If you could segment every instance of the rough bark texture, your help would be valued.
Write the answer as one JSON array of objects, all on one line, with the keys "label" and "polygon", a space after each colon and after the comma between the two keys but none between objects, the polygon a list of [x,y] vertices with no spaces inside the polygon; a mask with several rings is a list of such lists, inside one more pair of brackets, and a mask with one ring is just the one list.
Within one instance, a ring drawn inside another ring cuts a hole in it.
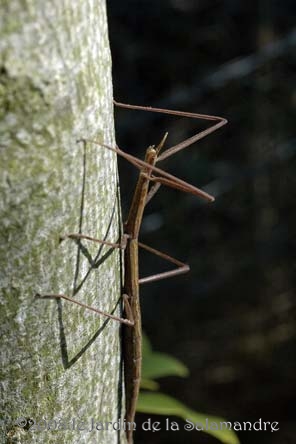
[{"label": "rough bark texture", "polygon": [[[35,293],[63,293],[109,312],[120,313],[120,252],[86,242],[81,247],[72,240],[59,241],[60,233],[80,232],[111,241],[119,238],[119,219],[116,160],[112,153],[96,145],[88,144],[85,148],[76,142],[77,138],[86,137],[114,144],[114,136],[110,55],[107,28],[105,0],[56,0],[49,2],[38,0],[9,0],[0,4],[1,28],[0,93],[1,103],[1,167],[0,269],[1,277],[1,385],[3,426],[0,443],[57,443],[114,443],[119,441],[121,434],[113,431],[89,431],[92,421],[116,421],[121,415],[120,326],[70,303],[52,300],[34,300]],[[38,422],[37,431],[29,431],[30,420]],[[13,423],[18,418],[23,418],[19,425]]]}]

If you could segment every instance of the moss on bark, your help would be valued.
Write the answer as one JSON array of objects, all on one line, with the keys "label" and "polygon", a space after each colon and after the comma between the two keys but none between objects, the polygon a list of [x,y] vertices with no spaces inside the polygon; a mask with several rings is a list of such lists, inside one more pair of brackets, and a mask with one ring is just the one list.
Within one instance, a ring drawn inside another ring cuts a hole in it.
[{"label": "moss on bark", "polygon": [[[99,431],[89,432],[91,417],[95,421],[116,421],[121,414],[120,339],[119,326],[69,303],[51,300],[35,300],[35,293],[64,293],[109,312],[119,312],[120,288],[120,253],[85,241],[82,246],[69,239],[59,243],[59,236],[64,233],[80,231],[95,237],[116,240],[119,236],[119,221],[116,159],[111,153],[96,145],[89,144],[85,147],[75,142],[77,138],[86,137],[113,144],[114,138],[110,52],[108,40],[105,2],[92,0],[67,2],[58,0],[52,2],[11,0],[0,4],[2,21],[1,34],[0,101],[1,105],[0,142],[1,158],[0,187],[1,191],[0,240],[1,312],[0,318],[2,343],[1,360],[2,416],[1,443],[14,442],[115,443],[118,439],[117,432]],[[45,430],[49,420],[64,419],[59,431]],[[35,421],[45,420],[36,432],[28,430],[29,418]],[[86,421],[85,429],[79,431],[73,424],[72,418]],[[21,416],[27,423],[27,427],[15,425],[14,421]]]}]

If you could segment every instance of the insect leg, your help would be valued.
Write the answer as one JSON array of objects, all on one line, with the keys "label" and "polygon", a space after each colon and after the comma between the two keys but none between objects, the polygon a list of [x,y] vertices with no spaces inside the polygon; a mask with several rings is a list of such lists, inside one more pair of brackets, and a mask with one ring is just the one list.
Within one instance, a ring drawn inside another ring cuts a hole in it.
[{"label": "insect leg", "polygon": [[110,247],[117,248],[125,249],[126,247],[127,239],[128,237],[125,233],[122,237],[119,243],[115,243],[107,241],[94,238],[90,236],[77,233],[70,233],[62,236],[60,236],[60,241],[62,241],[67,238],[74,239],[84,239],[97,243],[110,246]]},{"label": "insect leg", "polygon": [[[41,299],[63,299],[78,305],[84,308],[92,311],[96,313],[117,321],[124,324],[129,326],[133,326],[135,324],[134,323],[133,319],[128,319],[115,316],[100,310],[96,308],[83,303],[76,300],[75,299],[63,294],[46,294],[42,295],[38,293],[34,297]],[[123,295],[125,303],[126,304],[126,300],[125,295]],[[127,315],[129,313],[128,309],[126,309],[126,310]]]},{"label": "insect leg", "polygon": [[186,264],[166,254],[147,245],[140,242],[137,244],[142,248],[149,252],[158,256],[176,265],[177,265],[178,268],[168,271],[160,273],[139,279],[139,283],[141,284],[156,281],[174,276],[188,272],[190,269],[189,265]]},{"label": "insect leg", "polygon": [[[212,196],[200,189],[178,178],[155,166],[151,165],[144,161],[139,159],[136,157],[129,154],[117,147],[115,148],[105,144],[89,139],[85,139],[86,142],[93,143],[103,147],[118,154],[123,157],[140,170],[143,170],[143,167],[157,173],[162,177],[169,180],[161,182],[171,186],[172,183],[176,184],[175,188],[181,189],[181,190],[192,194],[211,202],[215,200],[213,196]],[[155,180],[157,178],[151,179],[151,180]],[[150,180],[150,175],[148,176]]]},{"label": "insect leg", "polygon": [[218,116],[195,113],[173,110],[142,106],[126,104],[115,101],[114,102],[115,105],[120,107],[129,109],[159,113],[191,118],[200,120],[204,120],[216,122],[211,126],[204,130],[199,132],[191,137],[186,139],[170,148],[166,149],[158,158],[158,161],[160,161],[191,145],[197,141],[203,138],[212,133],[227,123],[226,119]]}]

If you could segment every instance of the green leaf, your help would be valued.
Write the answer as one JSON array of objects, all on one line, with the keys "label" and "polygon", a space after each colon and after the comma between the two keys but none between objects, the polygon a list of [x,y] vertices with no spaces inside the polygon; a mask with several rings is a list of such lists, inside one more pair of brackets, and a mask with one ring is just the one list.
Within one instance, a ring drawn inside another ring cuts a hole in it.
[{"label": "green leaf", "polygon": [[147,355],[151,353],[152,351],[152,347],[150,342],[146,334],[142,333],[142,353],[143,355]]},{"label": "green leaf", "polygon": [[141,389],[151,390],[153,391],[158,390],[159,386],[159,384],[157,382],[150,379],[147,379],[142,377],[141,380]]},{"label": "green leaf", "polygon": [[[137,408],[137,412],[165,415],[171,415],[180,417],[184,420],[188,420],[195,424],[198,423],[198,428],[211,435],[218,439],[225,444],[240,444],[237,435],[230,429],[221,430],[220,422],[227,422],[222,418],[202,414],[194,411],[188,408],[180,402],[166,395],[159,393],[145,393],[141,392],[139,396]],[[220,428],[220,430],[210,429],[212,428]]]},{"label": "green leaf", "polygon": [[142,346],[143,350],[142,373],[142,379],[150,379],[162,377],[167,376],[177,376],[184,377],[188,376],[189,372],[187,368],[178,360],[166,354],[153,351],[150,343],[146,335],[143,335]]},{"label": "green leaf", "polygon": [[187,368],[181,362],[167,354],[156,352],[151,353],[143,356],[143,368],[142,370],[143,378],[147,378],[150,379],[168,376],[177,376],[184,377],[188,376],[189,372]]}]

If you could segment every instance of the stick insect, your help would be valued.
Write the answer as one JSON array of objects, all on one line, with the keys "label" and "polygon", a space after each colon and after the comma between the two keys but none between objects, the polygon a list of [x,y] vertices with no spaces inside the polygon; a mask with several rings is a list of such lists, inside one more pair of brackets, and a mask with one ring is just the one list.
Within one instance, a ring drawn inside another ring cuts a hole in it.
[{"label": "stick insect", "polygon": [[[124,317],[118,317],[89,306],[63,294],[38,295],[43,298],[58,298],[67,300],[99,314],[120,322],[125,325],[123,333],[124,373],[125,382],[127,438],[128,444],[133,444],[133,431],[135,427],[134,421],[141,377],[142,346],[141,319],[139,292],[139,285],[178,275],[189,271],[188,265],[164,253],[138,241],[139,233],[145,207],[155,194],[162,184],[202,198],[210,202],[214,201],[214,197],[205,192],[157,167],[156,163],[182,150],[215,131],[227,123],[226,119],[215,116],[148,107],[125,104],[113,101],[117,106],[134,110],[147,111],[205,120],[215,122],[212,126],[173,146],[160,153],[166,141],[167,132],[157,147],[151,146],[147,150],[143,161],[127,153],[116,146],[115,148],[92,140],[83,139],[83,143],[94,143],[118,154],[130,162],[140,171],[129,212],[127,220],[124,225],[124,233],[119,243],[111,242],[94,238],[85,234],[70,233],[61,238],[83,239],[116,248],[124,249],[124,287],[123,291],[124,311]],[[138,258],[138,248],[144,249],[158,256],[175,265],[175,269],[139,279]]]}]

